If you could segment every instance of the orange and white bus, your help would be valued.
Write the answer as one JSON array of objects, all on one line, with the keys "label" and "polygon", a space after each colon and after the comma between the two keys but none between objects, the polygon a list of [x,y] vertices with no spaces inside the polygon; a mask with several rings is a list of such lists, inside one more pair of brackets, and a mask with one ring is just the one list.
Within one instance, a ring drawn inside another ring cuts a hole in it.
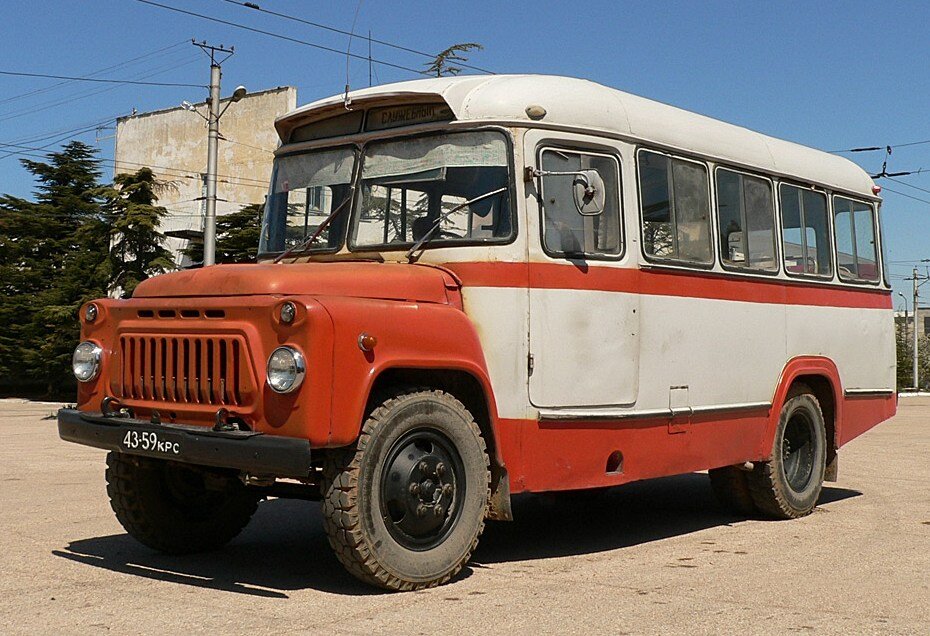
[{"label": "orange and white bus", "polygon": [[107,488],[117,516],[129,533],[154,549],[185,553],[219,546],[237,535],[264,496],[320,498],[329,539],[340,560],[361,580],[395,590],[416,589],[446,582],[469,560],[487,519],[509,519],[511,494],[613,486],[647,478],[705,470],[723,502],[747,514],[791,519],[815,507],[824,480],[837,479],[838,448],[896,412],[892,300],[883,265],[879,190],[861,168],[841,158],[589,82],[546,76],[473,76],[416,81],[366,89],[312,103],[276,121],[280,137],[256,264],[215,266],[160,276],[140,284],[131,300],[97,300],[82,309],[82,340],[73,357],[80,388],[77,408],[59,413],[62,438],[108,450]]}]

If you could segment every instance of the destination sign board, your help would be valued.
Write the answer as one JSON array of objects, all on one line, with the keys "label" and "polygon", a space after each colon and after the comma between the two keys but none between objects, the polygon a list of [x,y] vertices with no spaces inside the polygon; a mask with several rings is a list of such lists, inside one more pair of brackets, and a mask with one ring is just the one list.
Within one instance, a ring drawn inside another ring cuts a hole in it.
[{"label": "destination sign board", "polygon": [[427,104],[412,104],[369,109],[367,118],[366,131],[376,131],[399,127],[455,119],[452,111],[446,103],[429,103]]}]

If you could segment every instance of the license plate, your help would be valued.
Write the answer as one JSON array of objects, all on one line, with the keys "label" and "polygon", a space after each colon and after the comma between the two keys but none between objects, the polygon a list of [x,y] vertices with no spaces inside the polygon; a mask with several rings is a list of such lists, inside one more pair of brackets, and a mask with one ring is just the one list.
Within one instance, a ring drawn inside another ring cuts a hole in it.
[{"label": "license plate", "polygon": [[136,451],[144,451],[164,454],[169,455],[179,455],[181,451],[179,442],[166,439],[160,438],[156,432],[128,430],[122,440],[122,444],[127,450]]}]

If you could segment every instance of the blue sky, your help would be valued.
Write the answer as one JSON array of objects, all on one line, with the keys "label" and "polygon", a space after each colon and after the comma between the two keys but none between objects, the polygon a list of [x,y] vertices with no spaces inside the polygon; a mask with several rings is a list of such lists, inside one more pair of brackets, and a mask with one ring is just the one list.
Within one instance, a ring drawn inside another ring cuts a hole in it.
[{"label": "blue sky", "polygon": [[[263,0],[261,7],[349,30],[358,11],[356,32],[426,51],[437,51],[459,41],[478,41],[486,47],[470,63],[498,72],[548,73],[579,76],[814,147],[833,150],[930,140],[930,74],[927,70],[930,3],[796,2],[537,2],[325,2],[314,0]],[[4,0],[0,36],[0,70],[83,75],[161,50],[156,54],[103,73],[100,77],[200,84],[207,84],[209,68],[202,52],[182,42],[191,38],[236,46],[236,54],[224,66],[224,95],[238,83],[255,90],[281,85],[297,85],[300,104],[343,90],[347,62],[342,56],[125,0]],[[205,89],[148,87],[71,83],[51,88],[57,81],[0,76],[0,142],[39,147],[57,139],[49,133],[69,131],[138,109],[144,111],[205,99]],[[888,172],[928,168],[928,173],[883,182],[888,255],[895,289],[909,293],[910,260],[930,258],[930,204],[888,191],[893,190],[930,202],[930,143],[896,148],[889,159]],[[345,50],[347,37],[253,12],[220,0],[158,0],[162,3]],[[0,192],[29,196],[34,183],[14,156],[2,157],[13,148],[0,147]],[[424,58],[375,45],[373,57],[418,69]],[[86,132],[77,138],[100,147],[102,157],[112,157],[112,130]],[[412,72],[375,65],[375,84],[413,78]],[[872,173],[881,170],[883,152],[847,155]],[[352,86],[368,85],[368,63],[353,60],[349,71]],[[367,55],[367,42],[356,38],[352,51]]]}]

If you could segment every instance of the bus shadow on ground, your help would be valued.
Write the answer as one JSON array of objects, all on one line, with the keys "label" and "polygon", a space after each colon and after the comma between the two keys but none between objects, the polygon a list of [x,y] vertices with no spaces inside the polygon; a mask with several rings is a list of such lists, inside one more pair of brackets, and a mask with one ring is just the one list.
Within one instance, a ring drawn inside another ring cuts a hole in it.
[{"label": "bus shadow on ground", "polygon": [[[161,555],[141,545],[124,533],[72,541],[66,548],[52,551],[55,556],[82,564],[139,577],[191,586],[272,598],[288,598],[287,592],[308,589],[348,595],[367,595],[383,593],[359,582],[345,572],[333,555],[323,532],[319,505],[302,501],[278,499],[264,502],[245,531],[220,552],[181,556]],[[514,498],[514,522],[489,522],[472,562],[456,579],[468,578],[475,568],[499,563],[595,553],[624,548],[745,520],[724,511],[713,497],[705,474],[690,474],[635,483],[610,489],[518,496]],[[825,486],[819,505],[824,505],[861,495],[858,491]]]}]

